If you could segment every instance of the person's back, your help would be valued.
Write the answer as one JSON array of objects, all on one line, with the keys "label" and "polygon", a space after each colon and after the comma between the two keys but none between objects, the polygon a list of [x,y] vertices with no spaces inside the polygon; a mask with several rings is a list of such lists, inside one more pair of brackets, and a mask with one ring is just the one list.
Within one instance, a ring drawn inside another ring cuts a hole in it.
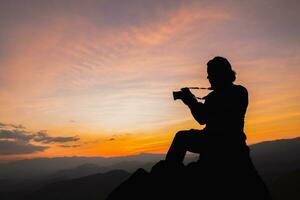
[{"label": "person's back", "polygon": [[220,91],[216,90],[211,93],[205,97],[205,101],[204,106],[205,104],[207,110],[206,121],[206,125],[205,129],[212,134],[216,134],[222,136],[227,133],[226,137],[230,137],[234,134],[240,134],[245,140],[245,135],[243,134],[244,120],[245,115],[248,104],[248,96],[247,91],[243,86],[233,84]]},{"label": "person's back", "polygon": [[204,102],[206,116],[204,120],[206,125],[204,129],[206,135],[207,141],[207,150],[211,153],[219,154],[219,156],[224,156],[221,154],[225,154],[228,156],[233,156],[237,154],[248,154],[248,148],[246,144],[246,136],[244,132],[244,119],[248,104],[248,94],[247,90],[243,86],[231,84],[227,87],[220,90],[215,90],[205,97],[205,104]]}]

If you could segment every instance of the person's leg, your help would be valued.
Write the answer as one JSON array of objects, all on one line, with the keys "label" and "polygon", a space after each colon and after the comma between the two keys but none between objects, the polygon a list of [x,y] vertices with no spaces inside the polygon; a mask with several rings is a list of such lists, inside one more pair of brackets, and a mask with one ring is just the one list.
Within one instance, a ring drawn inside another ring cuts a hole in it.
[{"label": "person's leg", "polygon": [[181,131],[177,132],[169,149],[166,156],[166,161],[173,164],[181,164],[183,161],[187,150],[195,153],[200,153],[201,142],[202,138],[202,131],[193,129],[189,130]]}]

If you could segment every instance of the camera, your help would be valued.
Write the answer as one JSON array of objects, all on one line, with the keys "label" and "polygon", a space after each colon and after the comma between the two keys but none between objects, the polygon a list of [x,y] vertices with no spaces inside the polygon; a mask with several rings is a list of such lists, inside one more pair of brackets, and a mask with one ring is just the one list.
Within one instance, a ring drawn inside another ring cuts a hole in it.
[{"label": "camera", "polygon": [[181,99],[185,98],[188,94],[191,94],[190,89],[195,89],[195,87],[185,87],[180,89],[182,90],[180,91],[174,91],[173,94],[173,98],[174,100]]},{"label": "camera", "polygon": [[[173,91],[173,99],[175,100],[179,99],[183,99],[186,96],[190,94],[193,95],[190,93],[190,89],[195,89],[208,90],[212,90],[212,88],[210,87],[185,87],[180,89],[182,90],[180,91]],[[194,98],[201,99],[203,100],[205,98],[196,97]]]}]

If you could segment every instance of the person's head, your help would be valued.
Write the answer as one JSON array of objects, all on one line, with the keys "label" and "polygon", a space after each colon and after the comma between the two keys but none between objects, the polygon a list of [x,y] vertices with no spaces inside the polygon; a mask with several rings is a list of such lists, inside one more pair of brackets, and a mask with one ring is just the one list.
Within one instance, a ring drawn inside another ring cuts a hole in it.
[{"label": "person's head", "polygon": [[210,83],[212,88],[215,89],[226,87],[226,86],[231,84],[235,81],[236,77],[236,75],[234,71],[232,69],[231,65],[227,59],[219,56],[218,56],[214,58],[207,63],[207,72],[208,76],[207,77]]}]

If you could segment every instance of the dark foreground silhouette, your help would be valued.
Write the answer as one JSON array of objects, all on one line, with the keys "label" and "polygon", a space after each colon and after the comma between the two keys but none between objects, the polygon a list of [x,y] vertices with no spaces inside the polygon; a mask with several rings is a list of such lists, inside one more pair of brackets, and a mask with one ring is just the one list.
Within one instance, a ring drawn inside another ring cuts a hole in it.
[{"label": "dark foreground silhouette", "polygon": [[[178,92],[173,92],[174,100],[181,99],[185,105],[189,108],[195,120],[206,127],[202,130],[196,130],[194,129],[177,132],[170,147],[165,159],[156,164],[148,174],[143,168],[137,171],[124,183],[114,191],[111,194],[108,199],[161,199],[182,199],[196,197],[200,199],[234,198],[241,199],[270,199],[268,191],[264,183],[258,174],[251,160],[248,146],[246,144],[246,136],[244,132],[244,119],[248,104],[248,91],[242,86],[233,84],[236,77],[228,60],[222,57],[216,57],[207,63],[207,77],[213,91],[203,98],[205,102],[198,102],[196,97],[192,94],[189,88],[183,88]],[[187,151],[200,154],[199,161],[185,166],[182,163],[185,157]]]},{"label": "dark foreground silhouette", "polygon": [[243,171],[225,168],[221,165],[211,168],[202,164],[197,162],[177,168],[170,167],[163,160],[155,165],[149,173],[142,169],[137,170],[133,175],[119,186],[108,196],[107,200],[126,199],[194,199],[195,197],[198,199],[240,199],[251,200],[270,199],[270,197],[266,187],[254,169],[249,168],[246,172],[245,167]]},{"label": "dark foreground silhouette", "polygon": [[[90,200],[103,200],[118,186],[133,174],[114,169],[122,169],[130,172],[139,168],[143,168],[150,171],[154,164],[165,156],[161,154],[143,154],[134,156],[111,158],[86,158],[78,162],[78,158],[74,157],[35,159],[29,159],[16,161],[12,161],[8,163],[0,163],[0,199],[3,200],[41,200],[55,199]],[[251,150],[251,157],[257,169],[269,188],[274,200],[291,200],[300,199],[300,138],[299,138],[271,141],[267,141],[249,146]],[[194,155],[188,155],[185,159],[185,163],[190,163],[198,158]],[[46,174],[41,174],[37,169],[44,170],[48,165],[52,175]],[[90,167],[87,163],[92,163],[99,167],[98,173],[94,169],[94,167]],[[145,193],[141,194],[141,197],[148,196],[148,193],[153,191],[148,188]],[[112,164],[107,169],[100,167],[108,162]],[[33,176],[33,172],[38,173],[39,177]],[[72,166],[66,166],[66,163],[73,163]],[[57,171],[57,167],[65,169]],[[129,160],[130,165],[126,164]],[[199,187],[196,191],[200,191]],[[158,195],[155,199],[159,199]],[[127,160],[124,164],[124,159]]]}]

